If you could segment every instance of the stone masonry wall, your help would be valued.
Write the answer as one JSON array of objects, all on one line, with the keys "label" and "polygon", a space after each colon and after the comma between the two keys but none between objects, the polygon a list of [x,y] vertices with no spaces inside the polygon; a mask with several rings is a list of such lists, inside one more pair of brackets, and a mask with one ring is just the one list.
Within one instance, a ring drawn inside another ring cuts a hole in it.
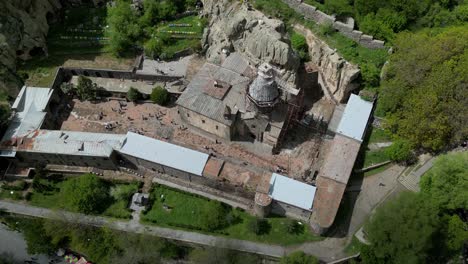
[{"label": "stone masonry wall", "polygon": [[301,14],[306,18],[314,21],[319,24],[324,24],[328,23],[332,24],[335,29],[345,36],[355,41],[361,45],[368,48],[373,49],[380,49],[385,48],[385,42],[380,40],[373,39],[373,36],[367,35],[360,31],[354,30],[353,25],[346,24],[342,22],[337,21],[335,17],[328,15],[322,12],[315,7],[302,2],[301,0],[282,0],[297,12]]}]

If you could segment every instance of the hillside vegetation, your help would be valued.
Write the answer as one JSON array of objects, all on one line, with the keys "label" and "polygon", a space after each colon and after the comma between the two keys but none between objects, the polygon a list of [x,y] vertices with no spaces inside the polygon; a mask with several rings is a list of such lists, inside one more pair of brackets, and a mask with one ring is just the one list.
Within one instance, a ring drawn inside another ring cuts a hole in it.
[{"label": "hillside vegetation", "polygon": [[313,0],[306,0],[305,2],[315,6],[319,9],[330,14],[337,14],[338,18],[351,16],[355,18],[359,29],[365,33],[372,35],[376,38],[392,42],[397,33],[408,29],[412,30],[426,27],[430,28],[435,27],[442,27],[456,25],[460,25],[468,21],[468,2],[461,0],[391,0],[387,1],[377,0],[325,0],[321,1]]}]

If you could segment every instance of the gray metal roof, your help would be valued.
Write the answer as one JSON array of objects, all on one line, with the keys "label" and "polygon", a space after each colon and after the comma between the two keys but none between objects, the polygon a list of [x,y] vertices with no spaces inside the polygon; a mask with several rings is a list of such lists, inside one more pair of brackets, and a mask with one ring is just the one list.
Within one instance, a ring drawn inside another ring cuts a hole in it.
[{"label": "gray metal roof", "polygon": [[[226,105],[230,107],[234,112],[237,109],[242,111],[245,107],[245,92],[250,79],[242,76],[238,73],[213,64],[206,63],[194,77],[186,89],[179,98],[176,103],[178,105],[193,111],[214,120],[227,125],[231,125],[233,120],[224,119],[224,110]],[[213,97],[203,92],[205,88],[212,80],[220,80],[229,84],[232,86],[222,100]]]},{"label": "gray metal roof", "polygon": [[128,132],[124,143],[119,151],[124,154],[173,168],[196,175],[201,176],[210,155],[204,153],[165,142],[137,134],[130,132]]},{"label": "gray metal roof", "polygon": [[295,180],[275,173],[273,173],[270,182],[269,196],[273,199],[282,202],[301,208],[309,211],[312,207],[314,198],[315,197],[316,187]]},{"label": "gray metal roof", "polygon": [[25,136],[29,133],[41,127],[46,115],[45,109],[46,109],[51,97],[54,89],[23,86],[15,101],[12,106],[12,109],[15,113],[11,122],[2,139],[2,141],[6,141]]},{"label": "gray metal roof", "polygon": [[[24,140],[27,147],[18,146],[18,151],[22,151],[46,153],[69,155],[71,155],[105,157],[110,157],[110,156],[114,150],[120,148],[126,136],[121,134],[92,133],[86,132],[64,131],[44,130],[40,130],[28,136]],[[30,143],[26,142],[31,139]]]},{"label": "gray metal roof", "polygon": [[369,119],[373,108],[373,103],[364,100],[360,97],[356,95],[351,94],[336,132],[348,137],[361,141],[363,140],[364,135],[367,125]]}]

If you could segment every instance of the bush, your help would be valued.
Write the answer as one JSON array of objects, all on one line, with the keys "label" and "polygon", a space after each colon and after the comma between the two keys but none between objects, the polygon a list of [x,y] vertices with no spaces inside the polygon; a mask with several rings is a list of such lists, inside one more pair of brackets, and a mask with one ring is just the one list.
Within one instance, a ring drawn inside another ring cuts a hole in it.
[{"label": "bush", "polygon": [[293,48],[298,54],[302,61],[304,61],[308,60],[308,48],[309,48],[305,37],[303,35],[296,32],[293,32],[291,36],[291,43]]},{"label": "bush", "polygon": [[142,98],[142,94],[135,88],[134,87],[130,87],[129,91],[127,93],[127,99],[134,102],[135,101],[140,100]]},{"label": "bush", "polygon": [[108,187],[106,185],[101,179],[94,175],[90,174],[85,174],[85,175],[76,177],[66,181],[61,190],[61,195],[63,200],[72,210],[87,214],[100,213],[109,205],[110,199]]},{"label": "bush", "polygon": [[248,223],[248,228],[251,232],[256,234],[257,235],[261,235],[269,233],[270,225],[266,219],[260,218],[252,218]]},{"label": "bush", "polygon": [[21,180],[17,181],[16,181],[9,183],[5,183],[2,187],[2,189],[6,190],[17,191],[22,191],[24,190],[26,186],[26,182]]},{"label": "bush", "polygon": [[88,78],[80,75],[78,79],[78,84],[76,88],[76,93],[80,100],[92,100],[96,98],[97,86],[96,84],[91,81],[92,80]]},{"label": "bush", "polygon": [[299,223],[298,221],[293,219],[289,219],[286,224],[286,231],[290,234],[300,234],[304,232],[304,226],[300,224]]},{"label": "bush", "polygon": [[153,89],[151,94],[150,97],[153,102],[160,105],[166,105],[169,99],[169,95],[166,89],[165,89],[160,86],[158,86]]},{"label": "bush", "polygon": [[335,30],[332,23],[328,22],[324,24],[321,24],[319,27],[319,33],[324,36],[333,35],[331,34],[335,33]]},{"label": "bush", "polygon": [[226,217],[226,210],[222,204],[220,202],[211,200],[210,202],[206,204],[205,210],[203,210],[202,215],[203,220],[201,224],[203,229],[207,231],[211,231],[219,229],[226,226],[227,222]]},{"label": "bush", "polygon": [[280,264],[317,264],[319,263],[318,259],[313,256],[305,254],[303,251],[296,251],[280,259]]},{"label": "bush", "polygon": [[389,147],[385,150],[387,155],[392,161],[399,162],[409,162],[414,158],[413,151],[412,152],[413,147],[411,143],[410,142],[406,140],[398,139]]}]

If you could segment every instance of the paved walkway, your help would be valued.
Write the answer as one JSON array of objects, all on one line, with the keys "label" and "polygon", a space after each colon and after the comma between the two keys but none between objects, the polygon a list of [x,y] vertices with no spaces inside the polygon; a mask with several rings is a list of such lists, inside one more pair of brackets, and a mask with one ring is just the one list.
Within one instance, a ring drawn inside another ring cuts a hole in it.
[{"label": "paved walkway", "polygon": [[208,235],[192,232],[146,225],[140,223],[136,221],[131,221],[127,222],[98,216],[93,216],[57,210],[53,210],[16,203],[4,201],[0,201],[0,208],[8,212],[42,218],[51,219],[58,219],[63,221],[72,222],[100,227],[101,226],[106,226],[113,229],[123,231],[157,236],[169,239],[210,246],[230,249],[252,253],[274,257],[282,257],[286,251],[284,247],[275,245],[271,245],[241,240]]},{"label": "paved walkway", "polygon": [[351,238],[366,221],[373,210],[375,208],[382,202],[386,200],[390,194],[397,190],[399,191],[397,179],[405,168],[404,166],[394,165],[382,172],[372,176],[364,177],[361,187],[361,191],[357,200],[354,206],[352,216],[348,230],[348,237]]},{"label": "paved walkway", "polygon": [[266,244],[248,241],[215,236],[186,231],[146,225],[142,224],[138,221],[139,215],[132,214],[136,218],[130,221],[123,221],[97,216],[93,216],[70,212],[36,207],[28,205],[0,200],[0,209],[9,212],[17,214],[49,219],[55,219],[100,227],[105,226],[117,230],[156,236],[185,242],[223,248],[252,253],[278,258],[297,250],[303,250],[306,254],[311,254],[327,262],[333,261],[347,256],[344,252],[346,238],[328,238],[322,241],[316,242],[309,242],[298,245],[285,247],[283,246]]}]

